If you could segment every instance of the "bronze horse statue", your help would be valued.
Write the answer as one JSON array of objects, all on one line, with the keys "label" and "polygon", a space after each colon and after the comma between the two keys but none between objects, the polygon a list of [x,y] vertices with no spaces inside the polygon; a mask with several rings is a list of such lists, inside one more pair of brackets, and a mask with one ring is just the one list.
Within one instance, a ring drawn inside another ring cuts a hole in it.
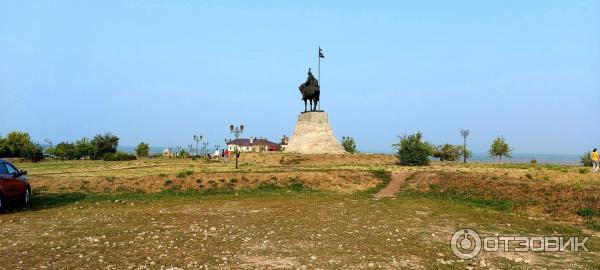
[{"label": "bronze horse statue", "polygon": [[307,80],[298,87],[302,95],[302,99],[305,105],[305,113],[307,110],[307,101],[311,102],[310,103],[310,111],[317,111],[317,105],[319,101],[320,91],[319,81],[315,78],[311,72],[311,69],[309,68]]}]

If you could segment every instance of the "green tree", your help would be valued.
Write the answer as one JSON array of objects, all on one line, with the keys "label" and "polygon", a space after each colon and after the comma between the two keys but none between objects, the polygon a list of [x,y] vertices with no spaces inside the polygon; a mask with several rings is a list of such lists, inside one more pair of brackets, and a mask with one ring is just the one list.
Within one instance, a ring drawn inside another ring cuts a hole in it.
[{"label": "green tree", "polygon": [[399,143],[393,145],[394,148],[396,148],[396,156],[400,165],[418,166],[425,165],[429,165],[429,157],[432,153],[432,146],[423,140],[421,131],[410,135],[404,135],[398,138],[400,139]]},{"label": "green tree", "polygon": [[[468,147],[465,149],[463,145],[458,145],[460,151],[459,155],[459,159],[462,159],[466,153],[466,157],[468,159],[472,157],[472,152]],[[464,151],[466,150],[466,152]]]},{"label": "green tree", "polygon": [[55,146],[53,151],[55,156],[61,159],[61,161],[64,161],[65,159],[69,160],[74,158],[75,150],[74,144],[66,142],[61,142]]},{"label": "green tree", "polygon": [[150,149],[149,145],[148,143],[140,142],[135,149],[135,152],[138,157],[148,157]]},{"label": "green tree", "polygon": [[351,153],[357,153],[356,145],[354,139],[351,137],[343,137],[342,144],[346,152]]},{"label": "green tree", "polygon": [[442,161],[456,161],[461,155],[461,150],[462,146],[455,145],[449,144],[446,144],[435,147],[433,153],[433,157],[439,158],[441,162]]},{"label": "green tree", "polygon": [[74,147],[74,157],[77,159],[82,159],[85,163],[85,159],[89,159],[94,153],[94,147],[89,139],[90,138],[85,137],[81,139],[76,141]]},{"label": "green tree", "polygon": [[30,143],[22,149],[21,157],[28,160],[32,162],[36,162],[40,161],[44,159],[44,151],[43,147],[39,144],[35,143]]},{"label": "green tree", "polygon": [[7,145],[6,140],[1,134],[0,136],[0,157],[8,157],[10,153],[9,149]]},{"label": "green tree", "polygon": [[490,157],[499,157],[498,162],[500,162],[502,157],[504,156],[510,158],[512,157],[512,153],[513,149],[511,148],[503,137],[497,137],[492,143],[490,147],[489,152]]},{"label": "green tree", "polygon": [[92,156],[93,159],[100,159],[107,153],[117,153],[118,142],[119,138],[111,133],[101,134],[97,135],[92,139],[91,143],[94,148],[94,152]]},{"label": "green tree", "polygon": [[8,151],[6,157],[21,157],[22,152],[31,144],[33,144],[29,134],[25,132],[15,131],[11,131],[13,132],[8,133],[4,143]]}]

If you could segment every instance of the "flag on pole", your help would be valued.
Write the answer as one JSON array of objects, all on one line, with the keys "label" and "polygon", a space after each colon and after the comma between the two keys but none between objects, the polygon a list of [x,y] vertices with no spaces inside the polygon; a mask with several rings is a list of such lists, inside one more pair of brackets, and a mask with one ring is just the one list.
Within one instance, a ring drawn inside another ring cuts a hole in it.
[{"label": "flag on pole", "polygon": [[319,57],[321,58],[325,58],[324,53],[323,55],[323,51],[319,46]]}]

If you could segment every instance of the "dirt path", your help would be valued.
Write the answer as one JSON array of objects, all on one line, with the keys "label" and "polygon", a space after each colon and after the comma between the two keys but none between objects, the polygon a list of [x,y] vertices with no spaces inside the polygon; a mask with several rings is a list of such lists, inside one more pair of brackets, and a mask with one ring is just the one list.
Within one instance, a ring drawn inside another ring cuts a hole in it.
[{"label": "dirt path", "polygon": [[401,185],[403,184],[406,177],[406,173],[398,172],[393,172],[391,176],[391,180],[386,187],[381,190],[377,193],[375,194],[375,198],[380,199],[378,198],[389,197],[393,197],[395,193],[399,191]]}]

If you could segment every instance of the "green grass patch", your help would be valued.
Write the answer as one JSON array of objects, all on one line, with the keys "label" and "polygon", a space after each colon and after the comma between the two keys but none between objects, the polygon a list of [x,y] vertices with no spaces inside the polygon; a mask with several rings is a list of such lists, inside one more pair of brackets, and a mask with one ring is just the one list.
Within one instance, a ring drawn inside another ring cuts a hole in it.
[{"label": "green grass patch", "polygon": [[193,171],[187,170],[183,170],[185,171],[181,171],[177,173],[177,177],[180,178],[185,178],[192,175],[193,173]]},{"label": "green grass patch", "polygon": [[600,221],[594,220],[589,220],[586,222],[586,226],[591,229],[596,231],[600,231]]},{"label": "green grass patch", "polygon": [[598,216],[600,216],[600,211],[598,211],[594,209],[586,207],[584,208],[580,208],[577,212],[578,215],[586,218],[590,218]]},{"label": "green grass patch", "polygon": [[468,204],[473,206],[489,208],[496,210],[503,211],[511,211],[517,209],[517,205],[514,201],[495,199],[484,199],[476,198],[462,193],[453,189],[451,189],[444,191],[439,190],[439,188],[432,189],[430,191],[426,192],[408,191],[400,192],[399,195],[404,196],[423,197],[432,199],[443,200],[448,200]]},{"label": "green grass patch", "polygon": [[568,225],[564,224],[549,224],[544,226],[542,229],[543,232],[548,234],[552,234],[556,233],[562,235],[580,235],[583,233],[580,229],[573,226]]}]

